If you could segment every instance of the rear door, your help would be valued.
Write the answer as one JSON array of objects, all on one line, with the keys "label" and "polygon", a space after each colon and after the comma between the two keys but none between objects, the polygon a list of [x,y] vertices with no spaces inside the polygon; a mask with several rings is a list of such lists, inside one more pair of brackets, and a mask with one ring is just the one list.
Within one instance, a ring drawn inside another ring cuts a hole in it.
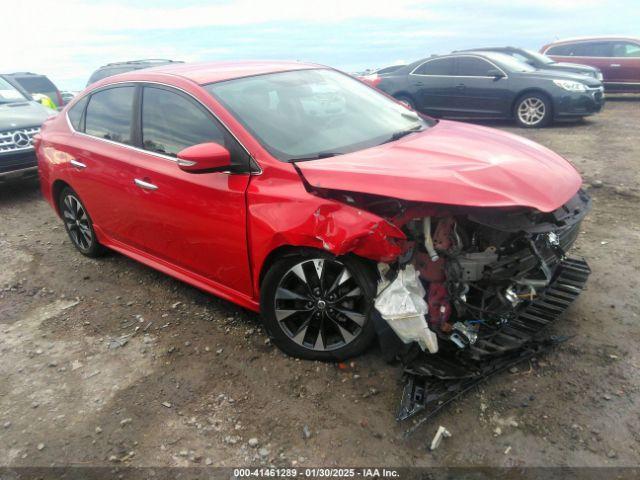
[{"label": "rear door", "polygon": [[509,80],[505,72],[505,78],[496,79],[490,71],[501,70],[496,66],[483,58],[472,56],[460,56],[456,58],[455,73],[455,92],[456,96],[455,107],[459,114],[472,117],[495,118],[508,116],[509,110],[509,94],[507,88]]},{"label": "rear door", "polygon": [[[135,153],[136,172],[128,181],[136,191],[134,202],[138,241],[142,243],[145,251],[160,260],[247,294],[252,294],[247,246],[245,191],[249,183],[250,157],[234,138],[205,107],[189,95],[169,87],[145,84],[141,94],[139,144],[143,150]],[[210,173],[189,173],[180,169],[176,162],[178,152],[187,147],[206,142],[217,142],[230,150],[232,161],[241,173],[220,172]]]},{"label": "rear door", "polygon": [[139,227],[136,221],[133,200],[138,193],[132,181],[136,172],[136,166],[132,161],[134,140],[133,133],[134,103],[137,87],[133,85],[119,85],[98,90],[89,97],[85,110],[81,110],[83,103],[76,104],[70,113],[69,118],[78,135],[72,165],[72,187],[76,190],[91,215],[99,236],[102,232],[113,240],[136,247],[142,247],[140,240]]},{"label": "rear door", "polygon": [[410,89],[413,91],[418,105],[417,106],[419,110],[435,116],[445,116],[449,115],[455,111],[455,106],[456,92],[454,84],[454,59],[450,57],[436,58],[428,60],[414,69],[409,76]]},{"label": "rear door", "polygon": [[640,89],[640,43],[625,41],[614,41],[612,48],[611,68],[617,72],[615,77],[617,82],[624,84],[621,88],[636,90]]}]

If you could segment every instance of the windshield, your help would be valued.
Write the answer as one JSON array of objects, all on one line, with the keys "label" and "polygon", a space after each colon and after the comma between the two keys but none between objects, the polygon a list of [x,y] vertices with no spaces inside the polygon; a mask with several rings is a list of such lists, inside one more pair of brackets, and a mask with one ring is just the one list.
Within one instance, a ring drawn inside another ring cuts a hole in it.
[{"label": "windshield", "polygon": [[388,142],[422,129],[430,125],[426,120],[380,93],[345,74],[326,69],[310,69],[261,75],[211,84],[204,87],[237,118],[273,156],[283,161],[310,160],[344,154]]},{"label": "windshield", "polygon": [[499,66],[504,68],[512,72],[531,72],[536,70],[533,66],[523,61],[504,53],[494,52],[483,53],[484,55],[491,60],[499,64]]},{"label": "windshield", "polygon": [[543,54],[533,51],[529,50],[525,50],[525,51],[529,56],[534,58],[539,62],[546,64],[550,64],[555,63],[554,60],[547,56]]},{"label": "windshield", "polygon": [[28,99],[21,93],[12,85],[4,79],[0,77],[0,103],[7,103],[22,102]]}]

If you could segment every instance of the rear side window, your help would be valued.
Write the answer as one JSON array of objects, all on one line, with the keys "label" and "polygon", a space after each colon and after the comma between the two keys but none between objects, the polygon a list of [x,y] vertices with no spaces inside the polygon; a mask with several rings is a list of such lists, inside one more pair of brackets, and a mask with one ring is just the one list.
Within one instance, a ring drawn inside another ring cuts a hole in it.
[{"label": "rear side window", "polygon": [[640,57],[640,45],[632,43],[626,42],[617,42],[613,44],[613,57],[629,57],[636,58]]},{"label": "rear side window", "polygon": [[70,122],[75,130],[80,132],[84,131],[83,126],[81,123],[83,114],[88,101],[88,97],[84,97],[77,102],[68,112],[68,117]]},{"label": "rear side window", "polygon": [[85,132],[90,135],[125,144],[132,144],[131,127],[134,95],[135,87],[129,86],[123,87],[116,87],[100,91],[92,95],[88,104],[85,117]]},{"label": "rear side window", "polygon": [[458,76],[474,76],[485,77],[490,76],[488,71],[497,69],[493,65],[483,59],[472,57],[459,57],[457,60],[458,64],[457,73]]},{"label": "rear side window", "polygon": [[454,62],[453,58],[445,58],[439,59],[430,60],[426,62],[416,69],[413,73],[421,75],[443,75],[448,76],[454,74]]},{"label": "rear side window", "polygon": [[147,150],[175,157],[177,153],[187,147],[202,143],[215,142],[224,145],[224,134],[217,126],[212,118],[199,106],[182,95],[163,89],[151,87],[145,87],[143,91],[142,116],[142,135],[143,147]]},{"label": "rear side window", "polygon": [[547,55],[564,56],[570,56],[575,54],[573,52],[575,45],[557,45],[551,47],[545,52]]}]

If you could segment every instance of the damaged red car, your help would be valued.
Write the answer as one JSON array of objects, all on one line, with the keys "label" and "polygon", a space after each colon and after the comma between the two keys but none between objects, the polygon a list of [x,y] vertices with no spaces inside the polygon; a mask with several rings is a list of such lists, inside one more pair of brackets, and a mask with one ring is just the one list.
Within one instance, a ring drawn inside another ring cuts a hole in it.
[{"label": "damaged red car", "polygon": [[72,243],[83,255],[96,256],[110,248],[206,291],[260,313],[274,344],[290,355],[315,360],[339,360],[361,354],[377,337],[385,354],[403,359],[408,379],[401,418],[426,406],[425,378],[460,381],[461,388],[541,348],[539,332],[563,312],[580,291],[590,271],[584,261],[566,256],[591,205],[576,169],[560,156],[526,139],[488,128],[434,119],[413,112],[387,96],[338,71],[313,64],[277,62],[178,64],[113,76],[93,85],[43,126],[36,143],[43,194],[63,221]]}]

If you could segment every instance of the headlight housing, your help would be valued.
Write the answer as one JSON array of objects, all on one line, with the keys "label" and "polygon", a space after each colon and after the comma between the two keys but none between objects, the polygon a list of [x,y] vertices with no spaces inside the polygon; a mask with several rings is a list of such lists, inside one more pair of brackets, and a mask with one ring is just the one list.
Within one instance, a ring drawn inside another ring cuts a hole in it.
[{"label": "headlight housing", "polygon": [[566,80],[553,80],[554,84],[563,89],[572,92],[586,92],[588,87],[584,84],[576,81]]}]

